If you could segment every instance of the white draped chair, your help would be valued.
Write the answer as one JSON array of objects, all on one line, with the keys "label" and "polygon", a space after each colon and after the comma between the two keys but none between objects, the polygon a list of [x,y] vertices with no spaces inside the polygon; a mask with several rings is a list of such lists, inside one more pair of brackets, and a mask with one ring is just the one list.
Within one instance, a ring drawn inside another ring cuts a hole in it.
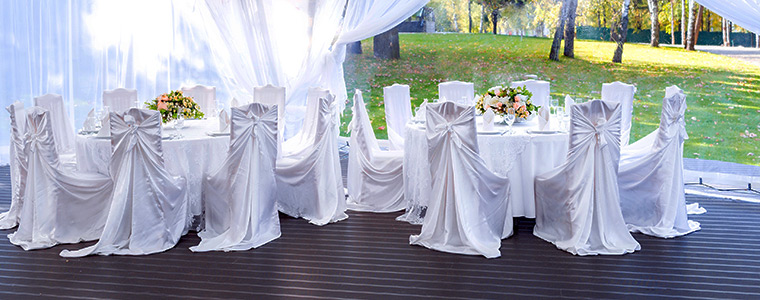
[{"label": "white draped chair", "polygon": [[95,245],[74,251],[64,250],[59,254],[64,257],[80,257],[90,255],[145,255],[164,251],[172,248],[186,231],[191,220],[187,206],[186,195],[186,182],[184,178],[171,176],[166,170],[163,155],[161,134],[162,128],[160,112],[155,111],[132,108],[123,113],[110,112],[112,154],[110,164],[110,174],[115,186],[110,207],[106,209],[108,216],[100,239]]},{"label": "white draped chair", "polygon": [[102,97],[103,106],[108,106],[111,111],[115,112],[122,113],[132,107],[136,106],[138,99],[137,90],[133,89],[117,88],[118,89],[104,91]]},{"label": "white draped chair", "polygon": [[391,150],[403,150],[406,124],[412,117],[410,97],[410,88],[408,85],[395,84],[383,88],[384,98],[385,113],[387,129],[388,139]]},{"label": "white draped chair", "polygon": [[474,100],[474,84],[469,82],[453,81],[449,81],[438,84],[438,88],[439,98],[439,102],[450,101],[456,103],[460,105],[474,105],[473,98]]},{"label": "white draped chair", "polygon": [[197,85],[192,87],[182,87],[181,90],[184,96],[190,97],[200,106],[200,110],[207,116],[213,116],[216,111],[216,102],[217,104],[216,95],[216,88],[212,86]]},{"label": "white draped chair", "polygon": [[541,106],[548,106],[550,103],[550,83],[546,81],[536,80],[531,79],[529,80],[512,82],[510,86],[513,88],[524,86],[529,90],[532,94],[531,100],[534,105]]},{"label": "white draped chair", "polygon": [[685,127],[684,115],[687,107],[685,94],[676,86],[668,87],[663,102],[659,128],[637,142],[622,148],[619,175],[620,200],[622,212],[629,230],[663,238],[670,238],[684,235],[700,229],[700,223],[688,220],[683,177],[683,143],[688,137]]},{"label": "white draped chair", "polygon": [[45,95],[34,98],[34,105],[42,107],[49,111],[50,116],[49,116],[57,150],[59,154],[69,153],[74,151],[75,143],[75,134],[73,126],[69,119],[68,110],[65,108],[62,96],[57,94],[47,94]]},{"label": "white draped chair", "polygon": [[205,229],[198,234],[201,239],[200,245],[190,248],[193,252],[214,251],[240,251],[258,247],[280,237],[280,224],[276,201],[277,188],[275,174],[277,148],[278,106],[253,103],[246,106],[231,108],[232,121],[230,144],[227,158],[220,167],[211,173],[204,182]]},{"label": "white draped chair", "polygon": [[0,229],[9,229],[17,226],[21,207],[23,205],[25,185],[27,172],[27,163],[24,139],[26,119],[27,120],[23,103],[16,101],[6,108],[9,113],[10,123],[10,145],[9,150],[10,166],[11,188],[11,203],[9,211],[0,214]]},{"label": "white draped chair", "polygon": [[601,96],[601,100],[611,102],[616,102],[621,103],[621,115],[622,119],[621,126],[621,145],[624,146],[629,144],[633,112],[633,106],[634,96],[636,92],[636,86],[617,81],[612,83],[604,83],[602,87]]},{"label": "white draped chair", "polygon": [[482,255],[488,258],[500,257],[501,239],[512,235],[512,215],[510,203],[508,198],[510,187],[508,179],[498,176],[489,170],[479,154],[473,106],[458,105],[450,102],[427,105],[426,122],[426,131],[431,174],[434,178],[430,199],[420,234],[410,236],[410,244],[423,246],[435,250],[459,254]]},{"label": "white draped chair", "polygon": [[27,114],[25,141],[26,165],[26,178],[18,218],[19,224],[16,232],[8,235],[10,242],[21,247],[25,250],[46,248],[65,243],[75,243],[97,239],[102,231],[113,186],[111,179],[106,175],[83,173],[70,173],[62,170],[53,135],[50,112],[41,107],[32,107]]},{"label": "white draped chair", "polygon": [[353,117],[349,127],[351,131],[350,144],[351,148],[349,152],[347,181],[348,195],[348,209],[359,211],[380,212],[392,212],[402,210],[406,208],[403,195],[403,151],[384,151],[380,149],[372,128],[363,99],[361,91],[356,90],[354,97]]},{"label": "white draped chair", "polygon": [[595,100],[587,103],[572,105],[571,112],[570,145],[566,162],[552,171],[537,176],[535,180],[536,202],[536,225],[534,229],[534,235],[554,244],[558,248],[576,255],[619,254],[631,253],[640,249],[640,245],[631,235],[626,226],[621,212],[617,177],[620,151],[619,141],[621,109],[618,103]]},{"label": "white draped chair", "polygon": [[333,99],[334,97],[328,90],[316,87],[313,87],[308,89],[306,107],[303,116],[301,126],[297,133],[283,142],[280,152],[283,156],[289,153],[301,151],[304,147],[307,147],[313,143],[313,138],[316,133],[316,126],[318,115],[317,111],[319,110],[319,98],[326,98]]},{"label": "white draped chair", "polygon": [[284,140],[285,124],[286,96],[286,91],[285,87],[279,87],[268,84],[265,86],[254,88],[253,98],[253,102],[271,105],[277,105],[278,109],[278,117],[277,130],[278,140],[277,149],[279,158],[281,155],[282,144]]},{"label": "white draped chair", "polygon": [[304,126],[299,134],[306,132],[302,137],[303,142],[297,145],[299,149],[293,149],[278,160],[276,169],[278,206],[281,212],[294,217],[301,217],[316,225],[323,225],[349,218],[345,213],[346,203],[338,152],[336,115],[337,111],[337,103],[333,96],[326,98],[321,98],[308,104],[316,109],[307,111],[305,125],[313,122],[314,126]]}]

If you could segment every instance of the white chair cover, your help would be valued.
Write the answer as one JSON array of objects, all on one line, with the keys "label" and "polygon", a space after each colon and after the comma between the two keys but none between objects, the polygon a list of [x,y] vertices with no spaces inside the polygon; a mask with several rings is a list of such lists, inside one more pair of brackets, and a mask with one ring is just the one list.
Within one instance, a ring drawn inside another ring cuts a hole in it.
[{"label": "white chair cover", "polygon": [[622,148],[619,175],[620,200],[622,212],[629,230],[663,238],[670,238],[687,234],[700,229],[700,223],[688,220],[683,179],[683,141],[688,138],[685,127],[684,115],[687,107],[685,93],[674,86],[669,88],[672,92],[663,99],[660,127],[637,142]]},{"label": "white chair cover", "polygon": [[278,117],[277,127],[278,142],[277,147],[278,153],[278,157],[281,157],[281,150],[284,139],[285,125],[285,121],[286,95],[286,91],[285,87],[279,87],[268,84],[264,87],[254,87],[253,102],[271,105],[277,105]]},{"label": "white chair cover", "polygon": [[9,113],[11,129],[10,136],[10,147],[9,147],[11,187],[11,203],[9,211],[0,214],[0,229],[9,229],[15,227],[18,223],[20,209],[23,204],[25,184],[27,173],[27,161],[24,146],[25,148],[24,140],[26,116],[23,103],[16,101],[6,108]]},{"label": "white chair cover", "polygon": [[212,86],[210,87],[202,85],[198,85],[191,87],[182,87],[181,90],[184,96],[190,97],[200,106],[200,110],[207,116],[213,116],[216,110],[216,89]]},{"label": "white chair cover", "polygon": [[113,184],[110,178],[101,174],[71,173],[62,171],[53,135],[50,112],[41,107],[35,107],[28,110],[25,143],[27,162],[27,176],[24,188],[23,199],[18,218],[19,222],[17,232],[8,235],[10,242],[27,250],[51,247],[57,244],[96,240],[102,232]]},{"label": "white chair cover", "polygon": [[112,156],[110,163],[110,173],[115,185],[112,200],[104,230],[99,240],[95,245],[75,251],[64,250],[59,254],[64,257],[80,257],[94,254],[105,255],[145,255],[164,251],[173,247],[184,233],[190,222],[185,195],[186,185],[184,177],[171,177],[165,168],[163,156],[161,134],[162,127],[160,113],[156,111],[131,108],[122,114],[110,112]]},{"label": "white chair cover", "polygon": [[299,130],[295,135],[283,142],[281,152],[281,156],[302,151],[305,148],[311,147],[314,142],[314,138],[316,135],[316,125],[318,116],[319,104],[319,99],[322,98],[333,99],[334,97],[328,90],[320,88],[313,87],[308,90],[307,99],[306,113],[303,114],[304,118]]},{"label": "white chair cover", "polygon": [[277,137],[278,105],[270,106],[258,103],[253,103],[243,107],[231,109],[232,115],[230,146],[227,158],[221,166],[207,177],[204,183],[205,229],[197,235],[202,239],[199,245],[189,249],[195,252],[210,251],[239,251],[259,247],[281,236],[279,216],[276,204],[276,181],[275,176]]},{"label": "white chair cover", "polygon": [[402,210],[406,208],[403,195],[403,151],[382,151],[378,145],[366,109],[361,91],[356,90],[354,97],[353,117],[349,127],[351,131],[350,144],[352,148],[349,152],[347,181],[348,189],[348,209],[359,211],[380,212],[392,212]]},{"label": "white chair cover", "polygon": [[385,115],[386,119],[388,139],[391,150],[404,150],[404,140],[406,124],[412,117],[410,97],[410,87],[406,85],[395,84],[391,86],[383,88],[384,96]]},{"label": "white chair cover", "polygon": [[474,84],[469,82],[453,81],[449,81],[438,84],[439,102],[450,101],[462,105],[474,105],[473,101],[474,97]]},{"label": "white chair cover", "polygon": [[49,111],[50,116],[49,116],[57,150],[59,154],[74,152],[75,142],[74,129],[72,123],[69,121],[68,112],[64,105],[62,96],[55,94],[47,94],[45,95],[34,98],[34,105],[42,107]]},{"label": "white chair cover", "polygon": [[109,107],[110,111],[121,113],[136,105],[138,98],[137,94],[137,90],[133,89],[117,88],[117,89],[104,91],[102,97],[103,105]]},{"label": "white chair cover", "polygon": [[536,224],[533,235],[555,244],[558,248],[576,255],[619,254],[631,253],[641,248],[629,232],[625,224],[620,207],[617,179],[620,150],[619,146],[620,104],[596,100],[582,104],[575,104],[571,110],[570,145],[567,159],[564,164],[551,171],[536,177],[535,183],[536,199]]},{"label": "white chair cover", "polygon": [[489,170],[479,155],[474,114],[474,106],[464,106],[449,102],[434,104],[428,104],[426,130],[431,173],[434,179],[430,199],[420,234],[410,236],[410,243],[445,252],[475,255],[482,255],[488,258],[500,257],[501,239],[511,235],[513,223],[511,209],[508,198],[510,188],[508,179],[496,175]]},{"label": "white chair cover", "polygon": [[341,173],[337,143],[337,131],[336,116],[337,104],[333,97],[321,98],[316,102],[317,107],[305,117],[315,120],[315,126],[311,129],[305,126],[302,131],[314,131],[313,136],[303,138],[312,141],[297,152],[290,153],[277,161],[276,175],[277,173],[278,203],[280,211],[293,217],[301,217],[316,225],[323,225],[349,218],[345,213],[346,207],[345,195]]},{"label": "white chair cover", "polygon": [[534,105],[541,106],[548,106],[550,103],[550,83],[546,81],[536,80],[531,79],[531,80],[520,81],[512,82],[510,86],[513,88],[524,86],[533,94],[531,100]]},{"label": "white chair cover", "polygon": [[604,83],[602,87],[601,96],[602,101],[617,102],[622,104],[621,111],[622,122],[621,123],[621,145],[624,146],[629,144],[632,119],[632,115],[634,96],[636,89],[635,85],[626,84],[618,81],[611,83]]}]

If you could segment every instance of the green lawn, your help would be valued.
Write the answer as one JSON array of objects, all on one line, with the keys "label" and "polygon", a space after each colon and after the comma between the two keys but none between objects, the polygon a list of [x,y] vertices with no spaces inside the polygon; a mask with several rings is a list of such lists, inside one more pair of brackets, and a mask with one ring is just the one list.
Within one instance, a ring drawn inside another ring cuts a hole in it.
[{"label": "green lawn", "polygon": [[[601,83],[619,81],[635,84],[638,90],[635,97],[632,141],[642,138],[658,126],[662,99],[665,87],[676,84],[686,92],[688,107],[686,125],[690,139],[685,142],[684,157],[720,160],[760,166],[760,68],[736,59],[700,52],[690,52],[674,48],[652,48],[646,45],[626,44],[623,64],[614,64],[610,62],[614,47],[614,43],[594,41],[576,41],[576,59],[562,58],[559,63],[547,60],[551,40],[543,38],[524,38],[483,34],[400,34],[401,60],[376,60],[372,55],[372,41],[363,41],[364,55],[348,55],[344,65],[346,82],[350,100],[354,89],[362,89],[376,136],[381,139],[386,138],[382,87],[397,83],[410,85],[413,108],[426,99],[437,99],[437,84],[449,80],[474,81],[476,93],[484,92],[487,88],[519,80],[526,74],[537,74],[539,79],[551,81],[553,98],[563,99],[565,95],[587,98],[600,98]],[[351,117],[350,102],[343,117],[342,134],[346,136],[346,127]]]}]

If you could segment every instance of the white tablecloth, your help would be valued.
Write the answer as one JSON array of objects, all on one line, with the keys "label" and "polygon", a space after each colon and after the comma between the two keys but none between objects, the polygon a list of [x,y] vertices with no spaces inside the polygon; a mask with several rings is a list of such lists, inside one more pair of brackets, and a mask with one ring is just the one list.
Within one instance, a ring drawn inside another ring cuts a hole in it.
[{"label": "white tablecloth", "polygon": [[[514,134],[478,134],[478,141],[480,153],[486,164],[493,172],[509,178],[511,187],[510,198],[514,217],[522,217],[535,218],[534,181],[535,176],[551,170],[564,162],[568,148],[568,133],[564,132],[550,134],[536,133],[529,133],[528,130],[538,130],[538,121],[534,120],[514,124]],[[409,202],[406,213],[397,219],[420,225],[428,202],[432,179],[429,166],[424,124],[408,123],[406,129],[405,141],[404,176],[405,199]],[[496,131],[503,131],[507,127],[496,125]]]},{"label": "white tablecloth", "polygon": [[[166,167],[171,174],[184,176],[187,181],[189,208],[191,214],[199,216],[202,212],[202,187],[203,177],[223,162],[226,157],[229,144],[229,136],[223,136],[211,137],[205,132],[218,131],[218,119],[213,118],[204,120],[185,120],[185,127],[181,131],[184,138],[178,139],[168,139],[163,141],[163,155]],[[109,165],[111,154],[110,138],[100,138],[92,136],[77,135],[76,142],[76,153],[78,169],[82,171],[97,172],[105,175],[109,174]],[[170,126],[164,126],[162,135],[167,136],[177,132]]]}]

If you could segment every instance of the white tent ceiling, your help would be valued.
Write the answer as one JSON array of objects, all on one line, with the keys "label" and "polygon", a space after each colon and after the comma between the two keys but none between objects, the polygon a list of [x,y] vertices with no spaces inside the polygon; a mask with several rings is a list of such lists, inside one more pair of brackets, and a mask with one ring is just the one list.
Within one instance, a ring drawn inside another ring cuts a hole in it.
[{"label": "white tent ceiling", "polygon": [[706,8],[731,21],[735,24],[744,28],[756,34],[760,34],[760,0],[695,0]]}]

